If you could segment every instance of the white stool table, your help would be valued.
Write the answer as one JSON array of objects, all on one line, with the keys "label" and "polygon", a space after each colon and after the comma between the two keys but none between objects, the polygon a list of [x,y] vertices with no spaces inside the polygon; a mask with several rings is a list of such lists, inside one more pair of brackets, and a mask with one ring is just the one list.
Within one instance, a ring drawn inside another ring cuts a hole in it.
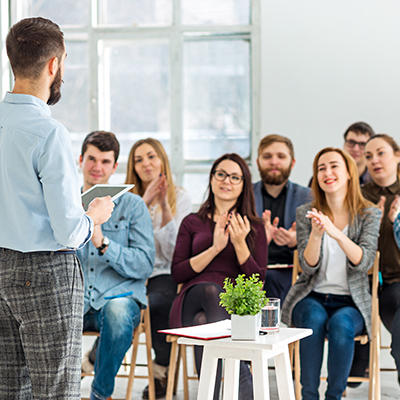
[{"label": "white stool table", "polygon": [[268,359],[274,358],[275,368],[279,396],[280,400],[295,400],[293,381],[288,349],[288,345],[312,334],[312,329],[281,328],[279,333],[270,334],[259,336],[256,341],[234,341],[230,338],[208,340],[204,340],[181,337],[177,340],[179,344],[204,346],[197,400],[212,400],[213,396],[218,358],[225,360],[224,375],[223,400],[238,400],[239,366],[240,360],[252,361],[254,400],[269,400]]}]

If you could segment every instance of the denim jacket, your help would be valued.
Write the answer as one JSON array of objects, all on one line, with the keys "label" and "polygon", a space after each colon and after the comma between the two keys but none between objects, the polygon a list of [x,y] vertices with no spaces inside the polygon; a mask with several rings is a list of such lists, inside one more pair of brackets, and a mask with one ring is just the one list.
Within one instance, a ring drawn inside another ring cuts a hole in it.
[{"label": "denim jacket", "polygon": [[81,262],[85,279],[84,312],[86,313],[91,307],[97,310],[101,309],[107,302],[105,298],[132,292],[131,296],[144,309],[147,305],[146,289],[145,285],[147,278],[152,274],[155,252],[152,222],[147,208],[141,197],[131,193],[127,193],[114,201],[115,207],[110,219],[101,226],[103,235],[110,239],[110,243],[105,253],[101,257],[91,241],[81,250],[77,254]]}]

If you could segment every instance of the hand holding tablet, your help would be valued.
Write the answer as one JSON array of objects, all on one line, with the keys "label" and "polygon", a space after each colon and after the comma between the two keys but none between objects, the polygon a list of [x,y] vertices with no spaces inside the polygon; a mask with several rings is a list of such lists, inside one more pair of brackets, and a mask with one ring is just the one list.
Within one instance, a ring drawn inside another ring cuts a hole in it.
[{"label": "hand holding tablet", "polygon": [[103,184],[96,184],[88,190],[81,195],[82,201],[83,206],[85,211],[87,211],[89,205],[94,198],[100,197],[111,196],[111,200],[113,201],[134,187],[133,183],[128,185],[126,184],[117,185]]}]

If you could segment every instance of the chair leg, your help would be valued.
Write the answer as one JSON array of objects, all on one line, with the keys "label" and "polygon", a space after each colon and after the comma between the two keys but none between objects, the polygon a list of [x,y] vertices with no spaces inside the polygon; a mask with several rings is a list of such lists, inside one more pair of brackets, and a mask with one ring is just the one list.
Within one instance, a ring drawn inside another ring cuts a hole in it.
[{"label": "chair leg", "polygon": [[295,382],[295,396],[296,400],[301,400],[301,393],[300,372],[300,350],[299,352],[300,341],[296,341],[294,344],[294,362]]},{"label": "chair leg", "polygon": [[172,400],[173,393],[175,385],[175,381],[177,381],[176,376],[177,376],[179,372],[179,368],[177,368],[177,355],[178,345],[177,340],[176,340],[172,342],[171,348],[170,359],[167,385],[166,400]]},{"label": "chair leg", "polygon": [[149,308],[144,309],[144,317],[146,322],[144,324],[144,332],[146,336],[147,363],[148,368],[149,390],[149,400],[156,400],[155,391],[155,385],[153,367],[153,362],[151,353],[152,345],[151,334],[150,319],[150,315]]},{"label": "chair leg", "polygon": [[187,360],[187,346],[185,345],[179,345],[182,347],[181,354],[183,370],[183,378],[184,394],[184,398],[185,400],[189,400],[188,380]]},{"label": "chair leg", "polygon": [[132,356],[131,361],[130,370],[128,378],[128,382],[126,396],[126,400],[131,400],[132,396],[134,377],[135,379],[135,369],[137,360],[137,356],[140,332],[139,327],[135,329],[134,334],[132,345]]},{"label": "chair leg", "polygon": [[173,390],[173,394],[176,395],[178,386],[179,375],[180,363],[182,355],[182,345],[178,345],[178,354],[176,360],[176,368],[174,382]]}]

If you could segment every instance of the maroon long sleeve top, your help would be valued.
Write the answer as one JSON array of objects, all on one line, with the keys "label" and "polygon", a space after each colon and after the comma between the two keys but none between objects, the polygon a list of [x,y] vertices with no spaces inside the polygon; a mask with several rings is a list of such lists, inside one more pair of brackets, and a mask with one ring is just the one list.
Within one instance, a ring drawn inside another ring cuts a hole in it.
[{"label": "maroon long sleeve top", "polygon": [[215,225],[214,221],[208,218],[204,221],[200,220],[197,214],[189,214],[182,222],[178,235],[171,268],[173,280],[178,284],[182,283],[183,285],[179,294],[175,300],[172,307],[170,317],[170,324],[171,328],[182,327],[181,313],[186,291],[195,284],[208,282],[215,283],[222,287],[225,278],[230,277],[233,281],[240,273],[250,277],[254,272],[260,274],[260,279],[264,280],[267,263],[267,241],[264,226],[261,224],[252,224],[252,229],[256,232],[255,239],[254,248],[250,256],[244,264],[240,266],[233,245],[229,239],[227,245],[210,263],[204,270],[198,273],[193,270],[190,264],[190,259],[208,249],[213,245],[213,234]]}]

